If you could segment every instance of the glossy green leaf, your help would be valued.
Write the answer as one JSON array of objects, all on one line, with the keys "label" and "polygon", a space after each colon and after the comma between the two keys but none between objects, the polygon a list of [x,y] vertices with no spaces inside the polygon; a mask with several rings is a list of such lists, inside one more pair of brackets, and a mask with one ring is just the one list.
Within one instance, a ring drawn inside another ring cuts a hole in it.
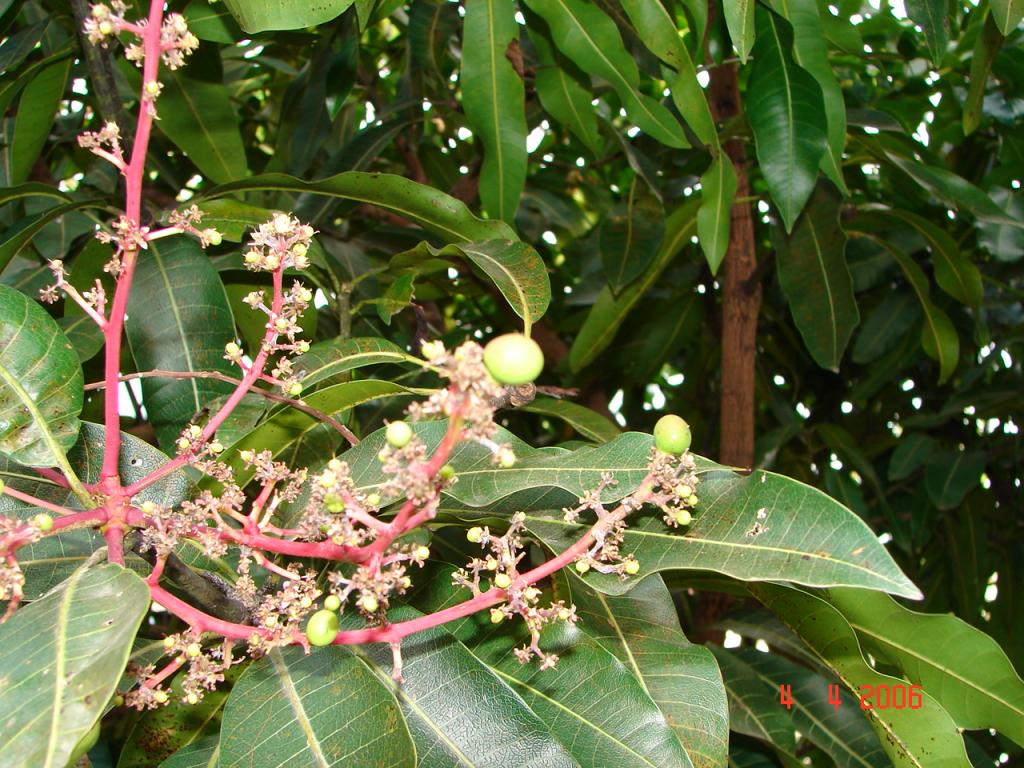
[{"label": "glossy green leaf", "polygon": [[244,31],[250,33],[266,31],[299,29],[315,26],[331,20],[339,16],[352,5],[354,0],[320,0],[314,3],[302,2],[298,0],[225,0],[226,6]]},{"label": "glossy green leaf", "polygon": [[150,605],[148,589],[139,577],[115,564],[78,569],[70,578],[45,597],[19,609],[6,623],[0,626],[0,667],[4,675],[4,685],[0,689],[0,716],[5,726],[0,735],[0,749],[9,768],[64,768],[76,744],[102,714],[115,689],[131,649],[132,640]]},{"label": "glossy green leaf", "polygon": [[43,37],[50,23],[49,19],[46,18],[28,25],[7,36],[0,47],[0,72],[13,72],[37,45]]},{"label": "glossy green leaf", "polygon": [[[535,84],[537,94],[544,109],[553,119],[563,124],[595,155],[599,151],[600,141],[596,116],[591,105],[592,95],[590,89],[576,78],[554,59],[549,46],[540,34],[531,35],[543,67],[537,68]],[[538,39],[545,42],[538,44]],[[549,58],[544,58],[546,52]]]},{"label": "glossy green leaf", "polygon": [[[986,222],[981,222],[978,227],[979,233],[978,241],[980,246],[998,260],[1004,262],[1014,262],[1024,256],[1024,230],[1015,226]],[[989,196],[999,205],[1003,206],[1009,215],[1017,219],[1024,219],[1024,197],[1003,187],[993,187],[988,190]]]},{"label": "glossy green leaf", "polygon": [[241,31],[228,10],[220,5],[212,5],[205,0],[191,0],[183,12],[187,22],[189,30],[201,40],[229,44],[233,44],[243,38]]},{"label": "glossy green leaf", "polygon": [[950,40],[950,17],[946,0],[906,0],[905,5],[907,14],[912,21],[923,29],[931,59],[935,66],[940,66]]},{"label": "glossy green leaf", "polygon": [[753,51],[754,61],[747,90],[746,111],[756,142],[757,157],[773,200],[783,219],[787,231],[791,230],[798,216],[814,189],[820,162],[827,145],[827,128],[822,94],[819,85],[809,73],[797,65],[791,52],[793,36],[790,24],[769,11],[757,9],[758,41]]},{"label": "glossy green leaf", "polygon": [[220,768],[235,768],[258,765],[262,768],[327,768],[362,765],[384,765],[396,768],[413,768],[417,765],[415,747],[392,691],[347,650],[339,647],[316,648],[307,656],[301,647],[293,646],[272,650],[244,671],[228,700],[223,713],[219,761]]},{"label": "glossy green leaf", "polygon": [[230,194],[261,190],[326,195],[376,205],[391,211],[435,233],[449,242],[463,242],[493,239],[515,239],[515,233],[501,221],[485,221],[473,215],[464,203],[435,189],[396,175],[351,171],[313,182],[308,182],[283,174],[266,174],[219,186],[205,195],[206,200]]},{"label": "glossy green leaf", "polygon": [[[224,358],[224,345],[235,337],[234,326],[225,290],[215,269],[194,240],[184,237],[150,243],[148,249],[140,253],[128,306],[126,333],[138,370],[199,371],[219,371],[233,376],[239,372]],[[170,379],[148,378],[142,381],[143,396],[149,416],[161,445],[171,447],[183,428],[212,398],[231,391],[231,385],[211,379]]]},{"label": "glossy green leaf", "polygon": [[[26,577],[25,593],[26,599],[35,599],[65,579],[89,557],[103,542],[102,536],[88,528],[48,536],[18,549],[18,562]],[[12,488],[72,510],[86,509],[71,491],[37,475],[30,469],[0,457],[0,479]],[[83,422],[79,440],[68,454],[68,462],[84,483],[99,482],[103,453],[105,429],[100,425]],[[119,471],[123,484],[136,482],[168,461],[168,456],[136,437],[122,432]],[[138,505],[146,501],[169,507],[181,502],[190,493],[191,483],[184,471],[177,471],[160,480],[132,498],[132,503]],[[39,509],[7,496],[0,496],[0,515],[26,520],[38,513]]]},{"label": "glossy green leaf", "polygon": [[717,664],[707,648],[690,643],[681,630],[672,598],[660,576],[653,575],[644,579],[624,597],[605,596],[582,585],[579,580],[563,577],[558,580],[557,596],[576,606],[581,627],[630,670],[661,710],[686,750],[695,768],[709,768],[726,764],[729,724],[725,690]]},{"label": "glossy green leaf", "polygon": [[613,293],[617,295],[628,285],[647,270],[656,257],[665,233],[665,222],[664,211],[660,201],[639,177],[634,177],[625,193],[625,198],[604,215],[599,227],[599,246],[604,270]]},{"label": "glossy green leaf", "polygon": [[755,34],[755,10],[756,2],[752,0],[735,0],[728,2],[724,2],[722,7],[730,37],[741,62],[745,64],[754,46]]},{"label": "glossy green leaf", "polygon": [[371,300],[376,304],[378,316],[386,325],[390,325],[391,321],[394,316],[408,307],[412,301],[415,290],[414,286],[415,274],[410,272],[399,276],[392,282],[378,299]]},{"label": "glossy green leaf", "polygon": [[[458,639],[529,707],[571,754],[582,768],[602,768],[619,765],[641,768],[689,768],[692,764],[663,714],[635,676],[607,650],[579,628],[559,621],[542,631],[541,648],[560,657],[556,667],[542,671],[538,662],[519,663],[511,651],[529,638],[521,621],[507,622],[495,629],[485,612],[443,626]],[[429,592],[416,603],[423,612],[432,612],[470,597],[469,591],[452,587],[449,579],[443,573],[429,583]]]},{"label": "glossy green leaf", "polygon": [[[622,550],[637,555],[646,573],[685,568],[710,570],[744,580],[779,579],[815,586],[841,585],[862,586],[916,599],[921,593],[902,573],[863,521],[823,492],[792,479],[760,470],[743,477],[704,459],[699,459],[700,497],[693,524],[685,531],[668,528],[659,514],[645,511],[631,519]],[[644,477],[653,439],[649,434],[629,432],[601,445],[569,451],[555,448],[534,449],[502,430],[494,440],[510,443],[518,458],[513,468],[496,467],[488,449],[475,443],[461,442],[449,458],[460,480],[445,492],[450,500],[442,508],[463,516],[495,511],[495,505],[506,499],[509,508],[527,512],[526,526],[554,551],[562,551],[583,536],[589,526],[565,522],[560,510],[597,486],[603,473],[609,473],[619,482],[602,490],[601,501],[610,505],[637,487]],[[385,480],[375,455],[383,444],[383,430],[378,430],[345,454],[358,489],[367,493]],[[624,594],[636,583],[591,572],[586,583],[608,594]],[[430,447],[440,442],[445,426],[442,422],[419,423],[415,429]]]},{"label": "glossy green leaf", "polygon": [[[798,590],[765,583],[750,586],[752,593],[806,641],[815,653],[837,673],[843,683],[859,698],[861,685],[906,685],[902,680],[875,671],[864,658],[855,633],[839,611],[820,598]],[[962,739],[954,722],[938,701],[926,689],[921,692],[923,705],[917,709],[868,709],[866,713],[883,747],[894,764],[926,768],[969,768],[971,764],[967,757]]]},{"label": "glossy green leaf", "polygon": [[224,183],[245,177],[247,170],[246,154],[239,130],[239,112],[231,102],[229,91],[224,85],[188,77],[181,69],[162,73],[161,77],[164,87],[158,100],[159,120],[155,123],[163,133],[189,157],[202,174],[215,183]]},{"label": "glossy green leaf", "polygon": [[31,244],[33,238],[49,224],[67,214],[75,211],[101,207],[103,203],[99,199],[74,200],[52,188],[47,188],[51,194],[47,195],[39,189],[45,185],[29,183],[6,189],[7,194],[0,197],[0,203],[20,198],[43,195],[67,201],[47,209],[34,217],[28,218],[9,228],[0,237],[0,272],[4,269],[14,257],[18,255]]},{"label": "glossy green leaf", "polygon": [[845,254],[847,236],[839,224],[841,199],[831,186],[819,185],[790,234],[780,232],[775,240],[778,275],[795,323],[811,355],[819,366],[837,372],[847,345],[860,318]]},{"label": "glossy green leaf", "polygon": [[466,0],[463,39],[475,41],[463,48],[460,79],[466,119],[483,144],[484,161],[480,171],[480,196],[484,208],[492,218],[501,219],[513,227],[516,209],[525,184],[527,161],[526,141],[525,92],[523,81],[506,56],[510,46],[518,46],[519,36],[513,0]]},{"label": "glossy green leaf", "polygon": [[11,165],[7,181],[8,185],[16,185],[26,181],[45,144],[58,111],[71,68],[71,59],[63,59],[40,71],[25,88],[19,102],[10,151],[11,155]]},{"label": "glossy green leaf", "polygon": [[784,16],[792,26],[794,35],[793,57],[800,66],[809,72],[821,88],[827,125],[828,144],[821,161],[821,169],[843,193],[847,192],[842,169],[842,161],[846,138],[846,107],[837,75],[829,60],[827,43],[819,5],[813,0],[783,0],[773,4],[773,8]]},{"label": "glossy green leaf", "polygon": [[679,35],[676,23],[660,0],[622,0],[621,4],[643,43],[662,61],[675,69],[678,74],[671,86],[673,100],[686,122],[703,143],[716,149],[719,145],[717,132],[707,99],[697,79],[697,71],[693,60]]},{"label": "glossy green leaf", "polygon": [[925,614],[909,610],[887,596],[855,589],[835,589],[828,592],[828,600],[838,608],[856,632],[865,649],[876,657],[898,666],[912,683],[921,685],[952,717],[960,728],[971,729],[994,728],[1020,745],[1024,745],[1024,683],[999,645],[988,635],[954,616],[943,614]]},{"label": "glossy green leaf", "polygon": [[550,281],[544,263],[534,248],[518,240],[495,240],[454,244],[438,249],[425,242],[420,243],[416,248],[394,256],[391,263],[393,267],[413,266],[429,258],[467,261],[485,274],[495,285],[518,316],[524,320],[525,328],[524,333],[529,333],[530,326],[546,312],[551,298]]},{"label": "glossy green leaf", "polygon": [[630,120],[644,131],[662,143],[672,147],[685,147],[689,145],[681,126],[667,109],[657,101],[639,91],[639,72],[636,64],[625,48],[619,31],[613,21],[596,6],[580,0],[532,0],[526,3],[530,9],[545,19],[551,30],[554,41],[563,54],[589,74],[605,79],[612,87],[622,102]]},{"label": "glossy green leaf", "polygon": [[732,206],[735,197],[737,181],[732,162],[726,154],[720,153],[713,157],[708,169],[701,177],[702,201],[697,213],[697,228],[699,240],[712,274],[716,274],[725,256],[729,244]]},{"label": "glossy green leaf", "polygon": [[689,200],[667,216],[665,224],[666,233],[654,261],[648,269],[635,283],[624,290],[616,298],[608,287],[601,290],[570,349],[569,358],[570,369],[579,371],[594,360],[614,339],[616,333],[630,312],[656,282],[667,265],[671,262],[693,234],[696,224],[696,216],[699,200]]},{"label": "glossy green leaf", "polygon": [[517,409],[562,420],[583,437],[599,443],[614,439],[619,433],[618,427],[605,416],[585,406],[566,400],[543,397],[538,397],[529,404]]},{"label": "glossy green leaf", "polygon": [[1015,30],[1024,16],[1024,0],[993,0],[990,4],[992,14],[1002,34],[1008,36]]},{"label": "glossy green leaf", "polygon": [[[516,766],[535,765],[556,768],[575,768],[577,763],[544,723],[502,677],[492,670],[457,639],[440,627],[410,636],[402,645],[404,684],[397,686],[391,681],[392,659],[390,649],[380,645],[367,645],[356,651],[358,658],[387,686],[393,689],[416,747],[418,768],[472,768],[503,765]],[[389,613],[390,621],[409,620],[423,615],[407,606]]]},{"label": "glossy green leaf", "polygon": [[729,724],[732,731],[751,736],[768,743],[787,754],[795,753],[794,727],[791,717],[779,703],[779,691],[777,686],[770,688],[759,679],[755,671],[734,652],[711,646],[722,675],[727,694],[730,714]]},{"label": "glossy green leaf", "polygon": [[981,124],[987,82],[995,58],[1005,40],[992,16],[986,15],[979,31],[971,59],[968,91],[964,104],[962,123],[965,135],[972,133]]},{"label": "glossy green leaf", "polygon": [[315,384],[331,381],[345,373],[366,366],[384,364],[422,364],[421,360],[407,353],[394,343],[378,337],[358,337],[345,339],[338,338],[325,340],[312,345],[308,352],[296,359],[295,364],[296,373],[306,392]]},{"label": "glossy green leaf", "polygon": [[909,225],[914,229],[926,240],[933,257],[935,278],[936,282],[942,290],[959,301],[976,309],[980,306],[983,294],[982,278],[979,269],[963,255],[952,236],[932,222],[912,212],[896,209],[885,212],[872,212],[873,216],[882,218],[891,217]]},{"label": "glossy green leaf", "polygon": [[80,428],[79,416],[83,405],[83,373],[76,353],[56,322],[41,306],[17,290],[0,284],[0,339],[4,340],[0,353],[0,452],[18,462],[32,466],[53,467],[64,463],[64,455],[77,440]]},{"label": "glossy green leaf", "polygon": [[958,450],[938,453],[929,457],[926,464],[925,483],[930,499],[940,509],[945,510],[954,508],[962,502],[967,493],[980,484],[986,461],[985,453],[978,451],[968,451]]},{"label": "glossy green leaf", "polygon": [[[748,647],[731,651],[716,648],[715,653],[724,671],[729,670],[726,679],[740,722],[746,725],[745,732],[756,737],[763,720],[777,725],[778,715],[782,713],[788,722],[783,734],[769,732],[769,741],[793,755],[792,735],[795,730],[827,753],[835,762],[837,768],[887,768],[891,765],[875,733],[859,708],[859,700],[840,689],[840,704],[836,706],[828,700],[831,681],[777,654],[763,653]],[[791,710],[779,702],[781,684],[789,685],[792,699]]]}]

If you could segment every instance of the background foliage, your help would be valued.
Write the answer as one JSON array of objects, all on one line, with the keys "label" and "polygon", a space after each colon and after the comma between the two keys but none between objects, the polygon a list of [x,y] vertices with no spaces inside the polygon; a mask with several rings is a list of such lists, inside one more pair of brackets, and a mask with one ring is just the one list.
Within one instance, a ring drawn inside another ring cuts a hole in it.
[{"label": "background foliage", "polygon": [[[307,357],[306,401],[366,436],[397,413],[424,379],[402,363],[421,338],[481,339],[530,321],[549,362],[541,384],[579,389],[572,399],[542,397],[504,414],[503,423],[521,439],[522,473],[492,479],[463,454],[447,522],[498,521],[522,507],[538,540],[556,546],[568,535],[550,511],[569,501],[582,477],[571,470],[551,485],[524,480],[533,465],[613,468],[627,483],[648,444],[620,432],[649,429],[662,412],[682,413],[693,427],[695,451],[792,477],[833,497],[765,473],[745,479],[708,467],[694,539],[666,542],[659,522],[631,532],[648,577],[639,584],[561,576],[552,587],[577,603],[584,621],[545,638],[564,658],[543,675],[508,656],[515,639],[476,617],[411,639],[404,689],[393,691],[380,649],[275,652],[241,672],[230,695],[138,716],[114,710],[90,759],[97,765],[459,765],[726,765],[841,765],[985,765],[1020,760],[1024,717],[1024,636],[1020,474],[1022,210],[1024,70],[1018,2],[772,0],[768,3],[637,0],[505,0],[308,2],[173,2],[203,43],[188,66],[166,77],[146,197],[153,213],[195,200],[226,237],[210,258],[182,239],[151,248],[140,262],[124,357],[139,370],[226,371],[224,341],[260,337],[241,301],[257,278],[239,269],[238,241],[270,209],[292,210],[319,230],[312,274],[320,293],[306,330],[319,343]],[[139,79],[133,66],[83,53],[66,3],[0,1],[1,323],[50,279],[44,259],[65,259],[74,285],[89,287],[110,255],[89,234],[117,199],[115,172],[76,145],[76,134],[134,104]],[[140,438],[126,452],[126,473],[159,463],[181,427],[225,392],[219,381],[144,379],[122,428]],[[304,415],[253,398],[230,424],[229,455],[256,444],[295,464],[313,464],[340,447],[339,434]],[[736,301],[754,309],[752,447],[748,459],[721,428],[724,357],[737,353],[720,319]],[[825,698],[827,683],[894,684],[893,676],[925,687],[922,710],[861,712],[850,695],[837,710]],[[29,597],[40,596],[77,568],[96,544],[80,531],[33,555]],[[49,308],[92,382],[101,379],[101,335],[72,303]],[[102,399],[87,390],[75,466],[93,466]],[[75,597],[68,583],[11,620],[43,622]],[[441,571],[403,612],[432,611],[453,597]],[[722,275],[742,258],[754,265],[740,294],[724,286]],[[47,445],[0,447],[24,464],[47,463]],[[145,622],[132,655],[145,660],[162,620]],[[72,577],[108,590],[120,578],[99,569]],[[462,537],[440,533],[449,561],[464,561]],[[99,713],[93,709],[68,726],[72,745]],[[796,706],[789,712],[778,703],[778,683],[792,683]],[[32,338],[45,350],[57,336],[44,322]],[[180,500],[186,479],[152,491]],[[357,448],[372,473],[375,436]],[[913,608],[859,585],[914,598]],[[230,576],[228,565],[197,561],[199,567]],[[892,564],[857,517],[887,543]],[[78,369],[53,359],[70,381]],[[400,175],[452,197],[387,176]]]}]

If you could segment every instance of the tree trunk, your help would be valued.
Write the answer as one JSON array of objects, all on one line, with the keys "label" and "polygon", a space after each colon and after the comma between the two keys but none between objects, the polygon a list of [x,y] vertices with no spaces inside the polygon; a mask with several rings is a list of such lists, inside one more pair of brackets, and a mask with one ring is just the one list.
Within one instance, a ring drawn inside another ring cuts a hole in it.
[{"label": "tree trunk", "polygon": [[[761,285],[755,274],[757,266],[753,214],[749,200],[750,190],[745,147],[742,141],[734,139],[723,144],[725,151],[734,164],[737,177],[737,201],[732,207],[729,245],[724,260],[722,311],[720,434],[719,460],[724,464],[741,467],[752,467],[754,462],[754,395],[757,322],[761,299]],[[711,108],[716,120],[720,123],[740,114],[741,106],[737,69],[735,63],[712,68],[709,92]]]}]

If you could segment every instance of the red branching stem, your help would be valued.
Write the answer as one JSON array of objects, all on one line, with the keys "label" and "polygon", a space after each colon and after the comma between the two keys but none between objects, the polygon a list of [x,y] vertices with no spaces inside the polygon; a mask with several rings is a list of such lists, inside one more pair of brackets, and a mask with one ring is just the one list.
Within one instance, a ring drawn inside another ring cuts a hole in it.
[{"label": "red branching stem", "polygon": [[[122,254],[122,271],[118,279],[109,319],[104,329],[105,345],[104,378],[106,382],[104,417],[106,433],[101,479],[110,491],[120,488],[119,468],[120,429],[118,378],[120,374],[120,356],[124,323],[134,270],[138,253],[133,249],[125,249]],[[130,162],[123,171],[126,182],[125,205],[125,217],[137,226],[141,226],[142,189],[146,159],[154,115],[146,93],[146,84],[157,80],[161,54],[161,32],[164,3],[160,0],[151,0],[148,21],[145,28],[123,22],[119,26],[132,32],[141,38],[144,51],[143,73],[139,109]]]},{"label": "red branching stem", "polygon": [[125,529],[123,525],[115,523],[110,523],[104,528],[103,533],[108,549],[108,561],[120,565],[124,566],[124,537]]},{"label": "red branching stem", "polygon": [[[208,421],[203,430],[201,440],[205,442],[210,439],[250,390],[261,374],[278,335],[273,329],[273,323],[269,323],[259,351],[252,364],[233,392],[218,411]],[[187,464],[191,458],[191,453],[183,453],[160,467],[127,488],[127,495],[136,494]],[[283,304],[283,292],[282,288],[284,265],[273,272],[273,298],[271,310],[271,318],[275,318],[280,314]],[[110,385],[108,381],[108,393]]]},{"label": "red branching stem", "polygon": [[[54,469],[38,467],[32,470],[41,477],[63,488],[69,488],[70,486],[66,478],[58,471]],[[87,483],[85,488],[90,489]]]},{"label": "red branching stem", "polygon": [[32,506],[50,511],[62,516],[73,515],[74,511],[53,503],[38,498],[26,493],[17,490],[8,486],[4,486],[2,493]]},{"label": "red branching stem", "polygon": [[165,680],[179,670],[185,663],[184,657],[179,656],[168,663],[157,673],[146,679],[142,686],[149,688],[155,688]]}]

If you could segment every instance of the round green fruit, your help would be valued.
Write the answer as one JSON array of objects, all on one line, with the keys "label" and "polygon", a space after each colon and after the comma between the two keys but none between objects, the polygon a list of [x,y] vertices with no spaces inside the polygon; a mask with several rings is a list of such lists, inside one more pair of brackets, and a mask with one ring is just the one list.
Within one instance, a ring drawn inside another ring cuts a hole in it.
[{"label": "round green fruit", "polygon": [[512,580],[506,573],[498,573],[494,579],[494,585],[500,589],[507,589],[511,586]]},{"label": "round green fruit", "polygon": [[314,612],[306,624],[306,635],[311,645],[318,646],[326,646],[331,644],[337,636],[339,629],[338,615],[333,611],[324,609]]},{"label": "round green fruit", "polygon": [[655,444],[658,450],[671,454],[682,454],[691,446],[691,433],[688,425],[681,417],[674,415],[666,415],[659,419],[655,426],[654,431]]},{"label": "round green fruit", "polygon": [[389,445],[397,449],[405,447],[411,440],[413,433],[411,428],[405,421],[395,421],[387,425],[386,432],[386,439]]},{"label": "round green fruit", "polygon": [[510,333],[492,339],[484,348],[484,364],[490,374],[497,382],[507,385],[522,385],[534,381],[544,368],[544,357],[539,345],[530,338],[518,333]]},{"label": "round green fruit", "polygon": [[36,514],[32,519],[32,522],[38,529],[44,533],[50,531],[53,527],[54,522],[52,517],[48,514],[44,513]]},{"label": "round green fruit", "polygon": [[466,536],[467,540],[473,543],[480,543],[483,536],[483,528],[476,526],[474,526],[467,531]]},{"label": "round green fruit", "polygon": [[341,600],[337,595],[331,594],[324,599],[324,608],[329,611],[335,612],[341,607]]},{"label": "round green fruit", "polygon": [[630,560],[625,563],[624,569],[627,574],[632,575],[636,575],[640,570],[640,563],[636,560]]}]

